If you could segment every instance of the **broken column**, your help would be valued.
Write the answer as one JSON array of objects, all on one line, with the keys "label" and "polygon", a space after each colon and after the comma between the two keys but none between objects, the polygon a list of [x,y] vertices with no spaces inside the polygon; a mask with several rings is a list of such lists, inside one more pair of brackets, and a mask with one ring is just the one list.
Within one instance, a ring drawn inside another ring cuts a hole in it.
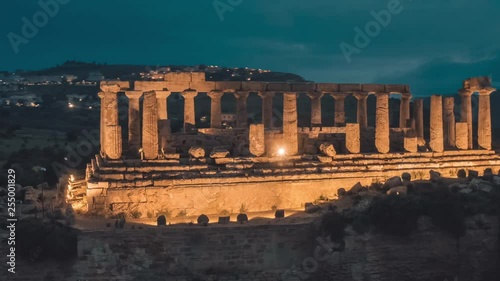
[{"label": "broken column", "polygon": [[247,126],[247,121],[248,117],[247,110],[247,99],[249,95],[249,91],[236,91],[234,94],[236,98],[237,102],[236,114],[237,128],[246,128]]},{"label": "broken column", "polygon": [[360,140],[360,127],[359,123],[347,123],[346,126],[346,148],[349,153],[356,154],[360,153],[361,149]]},{"label": "broken column", "polygon": [[159,149],[165,153],[167,150],[167,142],[170,136],[170,122],[168,119],[168,107],[167,100],[171,93],[170,91],[155,91],[157,100],[158,121],[159,137]]},{"label": "broken column", "polygon": [[196,127],[195,112],[195,97],[196,97],[198,93],[196,91],[192,90],[188,90],[181,93],[184,99],[184,129],[185,133],[190,131]]},{"label": "broken column", "polygon": [[491,117],[490,95],[496,89],[485,89],[479,91],[479,97],[478,120],[478,143],[480,147],[484,149],[491,150],[492,148],[492,138]]},{"label": "broken column", "polygon": [[443,114],[444,124],[444,132],[445,146],[447,146],[453,148],[456,146],[455,143],[455,125],[454,102],[454,98],[452,97],[447,97],[445,98],[444,99],[444,110]]},{"label": "broken column", "polygon": [[367,109],[367,100],[369,93],[365,92],[355,92],[357,93],[353,93],[353,95],[357,100],[357,121],[359,124],[361,128],[365,128],[368,126]]},{"label": "broken column", "polygon": [[[108,132],[108,129],[114,126],[119,126],[118,119],[118,93],[120,90],[120,86],[115,84],[111,85],[101,85],[101,89],[103,92],[103,99],[101,104],[101,108],[104,107],[104,113],[104,122],[101,124],[105,126],[104,127],[103,141],[104,147],[103,151],[107,157],[111,157],[109,153],[113,153],[113,159],[117,159],[115,157],[119,150],[121,155],[121,148],[115,147],[114,146],[116,143],[115,136]],[[120,136],[120,143],[121,141],[121,134]]]},{"label": "broken column", "polygon": [[222,128],[222,118],[221,99],[224,93],[225,92],[219,91],[210,91],[208,94],[211,100],[211,128]]},{"label": "broken column", "polygon": [[285,154],[290,155],[294,155],[298,153],[298,129],[297,100],[297,93],[293,92],[285,92],[283,95],[283,142],[286,148]]},{"label": "broken column", "polygon": [[146,160],[157,159],[158,157],[159,144],[158,133],[158,113],[156,93],[154,92],[148,92],[144,94],[143,105],[143,113],[142,140],[143,158]]},{"label": "broken column", "polygon": [[345,96],[347,96],[343,93],[332,93],[331,95],[335,100],[335,105],[334,120],[335,126],[343,126],[345,123],[345,105],[344,107],[345,101]]},{"label": "broken column", "polygon": [[424,146],[425,144],[424,131],[423,104],[423,100],[421,99],[418,99],[414,100],[415,131],[417,138],[419,147],[420,146]]},{"label": "broken column", "polygon": [[455,144],[458,149],[463,150],[467,150],[469,146],[468,145],[468,139],[469,141],[468,134],[468,123],[466,122],[456,122],[456,131],[455,129],[456,137]]},{"label": "broken column", "polygon": [[249,149],[251,154],[257,157],[258,157],[262,156],[265,152],[265,133],[264,124],[252,124],[250,125],[249,134]]},{"label": "broken column", "polygon": [[273,114],[273,101],[274,93],[270,92],[260,92],[258,93],[262,100],[262,120],[265,127],[266,128],[272,128],[273,126],[273,122],[272,118]]},{"label": "broken column", "polygon": [[389,93],[376,93],[376,117],[375,140],[375,145],[379,153],[388,153],[390,150],[390,134],[389,111]]},{"label": "broken column", "polygon": [[408,126],[408,120],[410,120],[410,104],[411,94],[407,93],[403,93],[401,96],[400,111],[400,119],[399,124],[400,122],[400,128],[407,128]]},{"label": "broken column", "polygon": [[308,96],[311,100],[311,126],[321,126],[322,124],[322,118],[321,101],[323,94],[319,92],[311,92],[306,94],[308,95]]},{"label": "broken column", "polygon": [[418,139],[416,135],[415,130],[412,128],[411,128],[407,130],[404,135],[404,150],[408,152],[413,153],[418,151]]},{"label": "broken column", "polygon": [[138,151],[141,146],[141,135],[140,126],[141,128],[140,119],[140,104],[139,100],[143,93],[142,91],[126,91],[125,94],[129,99],[128,116],[128,147],[130,152],[138,153]]},{"label": "broken column", "polygon": [[471,97],[473,93],[471,90],[463,89],[459,91],[459,93],[461,97],[461,120],[462,122],[466,122],[468,125],[468,149],[472,149],[473,147],[473,138],[472,131],[473,133],[472,124],[472,104]]},{"label": "broken column", "polygon": [[431,114],[430,119],[430,142],[429,144],[432,151],[437,152],[443,152],[444,150],[443,127],[442,96],[434,95],[431,98],[431,106],[430,110]]}]

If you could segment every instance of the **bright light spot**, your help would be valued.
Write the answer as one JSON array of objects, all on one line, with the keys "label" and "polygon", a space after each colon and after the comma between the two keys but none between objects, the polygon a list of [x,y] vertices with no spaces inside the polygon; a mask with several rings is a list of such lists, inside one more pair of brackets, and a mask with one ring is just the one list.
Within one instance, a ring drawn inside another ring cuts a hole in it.
[{"label": "bright light spot", "polygon": [[278,151],[278,155],[280,156],[284,156],[285,154],[285,149],[283,148],[279,148]]},{"label": "bright light spot", "polygon": [[73,182],[74,182],[75,179],[73,175],[70,175],[70,181]]},{"label": "bright light spot", "polygon": [[73,108],[75,106],[71,103],[69,103],[68,106],[69,108]]}]

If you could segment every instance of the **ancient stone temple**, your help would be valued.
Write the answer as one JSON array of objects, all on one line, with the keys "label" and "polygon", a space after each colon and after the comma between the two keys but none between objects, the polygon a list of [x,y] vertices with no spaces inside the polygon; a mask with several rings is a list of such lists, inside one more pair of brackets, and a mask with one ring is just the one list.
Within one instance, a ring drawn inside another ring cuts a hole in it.
[{"label": "ancient stone temple", "polygon": [[[459,169],[483,171],[488,168],[498,173],[500,166],[500,157],[492,150],[490,96],[494,90],[489,79],[483,77],[467,79],[459,91],[461,102],[461,116],[454,115],[454,98],[434,95],[430,98],[430,124],[424,124],[424,100],[413,100],[408,85],[260,82],[206,81],[204,73],[168,73],[163,81],[102,81],[101,86],[101,153],[87,165],[87,191],[88,211],[108,215],[124,212],[133,212],[150,217],[163,213],[193,215],[205,214],[238,213],[243,205],[247,211],[268,211],[274,208],[300,208],[322,196],[334,197],[340,187],[348,189],[358,182],[366,185],[408,172],[415,179],[428,179],[430,169],[455,178]],[[210,128],[197,128],[198,95],[206,95],[210,100]],[[182,110],[183,124],[181,132],[171,132],[172,117],[167,101],[175,95],[183,102],[174,109]],[[222,97],[232,95],[234,99],[235,127],[222,126]],[[299,97],[310,99],[310,126],[299,127],[300,111],[298,105]],[[128,98],[128,125],[124,128],[118,123],[118,98],[123,95]],[[248,121],[250,97],[261,102],[258,122]],[[479,104],[477,132],[473,132],[471,96],[479,93]],[[335,102],[331,109],[333,120],[326,122],[321,110],[324,97]],[[345,103],[348,97],[357,103],[356,120],[347,119]],[[390,102],[399,102],[399,126],[391,127]],[[370,95],[376,103],[374,120],[369,120],[368,108]],[[423,134],[426,127],[430,128],[428,137]],[[93,202],[103,202],[99,207]]]}]

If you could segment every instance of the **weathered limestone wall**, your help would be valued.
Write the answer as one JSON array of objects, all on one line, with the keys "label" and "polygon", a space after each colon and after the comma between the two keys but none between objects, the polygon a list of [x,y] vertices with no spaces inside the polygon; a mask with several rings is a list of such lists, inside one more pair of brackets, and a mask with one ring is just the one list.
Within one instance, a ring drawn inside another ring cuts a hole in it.
[{"label": "weathered limestone wall", "polygon": [[[318,243],[308,223],[295,225],[180,227],[168,227],[130,230],[82,232],[78,238],[78,261],[65,272],[73,279],[97,278],[107,280],[122,277],[142,278],[146,280],[160,276],[172,281],[193,280],[196,275],[200,280],[213,280],[207,276],[217,276],[217,280],[230,281],[304,280],[288,272],[293,268],[299,268],[303,261],[325,256],[322,247],[332,246],[326,242]],[[371,233],[359,236],[348,227],[344,252],[333,252],[326,260],[318,262],[318,267],[310,274],[300,271],[311,280],[412,280],[416,281],[439,280],[452,280],[456,277],[469,281],[492,280],[483,278],[486,272],[495,268],[498,257],[498,222],[496,217],[481,217],[488,229],[478,227],[473,218],[467,221],[467,230],[460,242],[437,229],[425,219],[421,219],[419,230],[409,237],[398,237]],[[21,280],[36,280],[22,275]]]}]

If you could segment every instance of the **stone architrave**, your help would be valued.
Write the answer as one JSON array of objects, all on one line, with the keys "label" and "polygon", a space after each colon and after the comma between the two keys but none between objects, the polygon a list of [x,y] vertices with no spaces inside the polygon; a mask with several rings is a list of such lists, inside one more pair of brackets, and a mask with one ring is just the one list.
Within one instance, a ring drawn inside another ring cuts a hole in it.
[{"label": "stone architrave", "polygon": [[171,93],[170,91],[155,91],[156,96],[157,100],[158,122],[159,136],[159,147],[160,151],[166,152],[168,147],[168,140],[170,137],[171,130],[170,126],[170,122],[168,119],[168,113],[167,100]]},{"label": "stone architrave", "polygon": [[309,92],[311,93],[307,93],[307,95],[311,100],[311,126],[321,126],[322,124],[322,118],[321,101],[323,94],[319,92]]},{"label": "stone architrave", "polygon": [[415,131],[417,138],[419,147],[420,146],[424,146],[426,142],[425,143],[424,132],[423,103],[423,99],[417,99],[415,100],[414,101],[414,106],[415,126]]},{"label": "stone architrave", "polygon": [[448,97],[444,98],[444,106],[443,104],[444,110],[443,114],[444,126],[444,132],[445,146],[453,147],[457,146],[455,144],[455,127],[454,102],[454,98],[452,97]]},{"label": "stone architrave", "polygon": [[262,156],[265,152],[265,133],[264,124],[252,124],[250,125],[249,134],[249,149],[251,154],[257,157],[258,157]]},{"label": "stone architrave", "polygon": [[468,134],[468,123],[466,122],[456,122],[456,139],[455,143],[457,148],[461,150],[467,150],[469,146],[468,145],[468,139],[469,141]]},{"label": "stone architrave", "polygon": [[128,146],[129,150],[134,152],[138,152],[141,145],[141,135],[140,112],[140,104],[139,100],[142,95],[142,91],[126,91],[125,94],[129,99],[128,116]]},{"label": "stone architrave", "polygon": [[273,128],[273,117],[272,119],[273,113],[273,101],[274,93],[270,92],[260,92],[258,93],[262,100],[262,118],[265,128]]},{"label": "stone architrave", "polygon": [[293,92],[285,92],[283,95],[283,142],[286,147],[285,153],[288,155],[294,155],[298,153],[298,126],[297,103],[297,93]]},{"label": "stone architrave", "polygon": [[193,90],[189,90],[191,91],[184,91],[181,95],[183,96],[184,100],[184,131],[187,132],[191,131],[192,129],[196,127],[195,110],[195,97],[196,97],[198,93]]},{"label": "stone architrave", "polygon": [[478,143],[480,147],[484,149],[491,150],[492,148],[492,135],[491,118],[491,114],[490,95],[496,89],[485,89],[479,91],[479,97],[478,120]]},{"label": "stone architrave", "polygon": [[376,93],[376,117],[375,140],[375,145],[378,151],[379,152],[384,154],[390,152],[390,135],[389,112],[389,93]]},{"label": "stone architrave", "polygon": [[400,128],[407,128],[408,120],[410,120],[410,104],[411,94],[407,93],[403,93],[401,96],[400,111]]},{"label": "stone architrave", "polygon": [[460,93],[461,99],[461,122],[466,122],[468,125],[468,148],[471,149],[473,148],[473,142],[472,111],[472,102],[471,97],[473,93],[471,90],[463,89],[458,92]]},{"label": "stone architrave", "polygon": [[121,126],[117,125],[109,125],[107,126],[106,127],[106,154],[107,158],[114,160],[117,160],[121,158],[122,154],[122,141]]},{"label": "stone architrave", "polygon": [[211,100],[211,128],[222,128],[222,119],[221,114],[222,116],[221,101],[222,97],[225,93],[221,91],[210,91],[208,94]]},{"label": "stone architrave", "polygon": [[367,103],[367,99],[370,93],[366,92],[356,92],[352,94],[357,100],[357,121],[359,124],[361,128],[365,128],[368,126]]},{"label": "stone architrave", "polygon": [[247,99],[249,95],[249,91],[235,91],[234,95],[235,95],[237,101],[236,114],[237,128],[246,128],[248,124],[247,119],[248,119],[247,108]]},{"label": "stone architrave", "polygon": [[437,95],[433,95],[431,98],[431,106],[430,110],[431,114],[430,119],[430,142],[429,144],[432,151],[437,152],[444,152],[443,123],[443,115],[442,96]]},{"label": "stone architrave", "polygon": [[358,123],[347,123],[346,126],[346,148],[349,153],[353,154],[357,154],[361,152],[360,135],[360,124]]},{"label": "stone architrave", "polygon": [[418,151],[418,139],[414,130],[415,129],[408,129],[404,136],[404,147],[405,151],[413,153]]},{"label": "stone architrave", "polygon": [[345,100],[346,94],[344,93],[332,93],[331,95],[335,100],[334,122],[336,126],[343,126],[345,123]]},{"label": "stone architrave", "polygon": [[158,157],[159,146],[158,129],[158,120],[157,101],[156,92],[148,92],[144,94],[143,105],[143,124],[142,129],[143,133],[142,138],[142,142],[143,156],[145,160],[157,159]]}]

